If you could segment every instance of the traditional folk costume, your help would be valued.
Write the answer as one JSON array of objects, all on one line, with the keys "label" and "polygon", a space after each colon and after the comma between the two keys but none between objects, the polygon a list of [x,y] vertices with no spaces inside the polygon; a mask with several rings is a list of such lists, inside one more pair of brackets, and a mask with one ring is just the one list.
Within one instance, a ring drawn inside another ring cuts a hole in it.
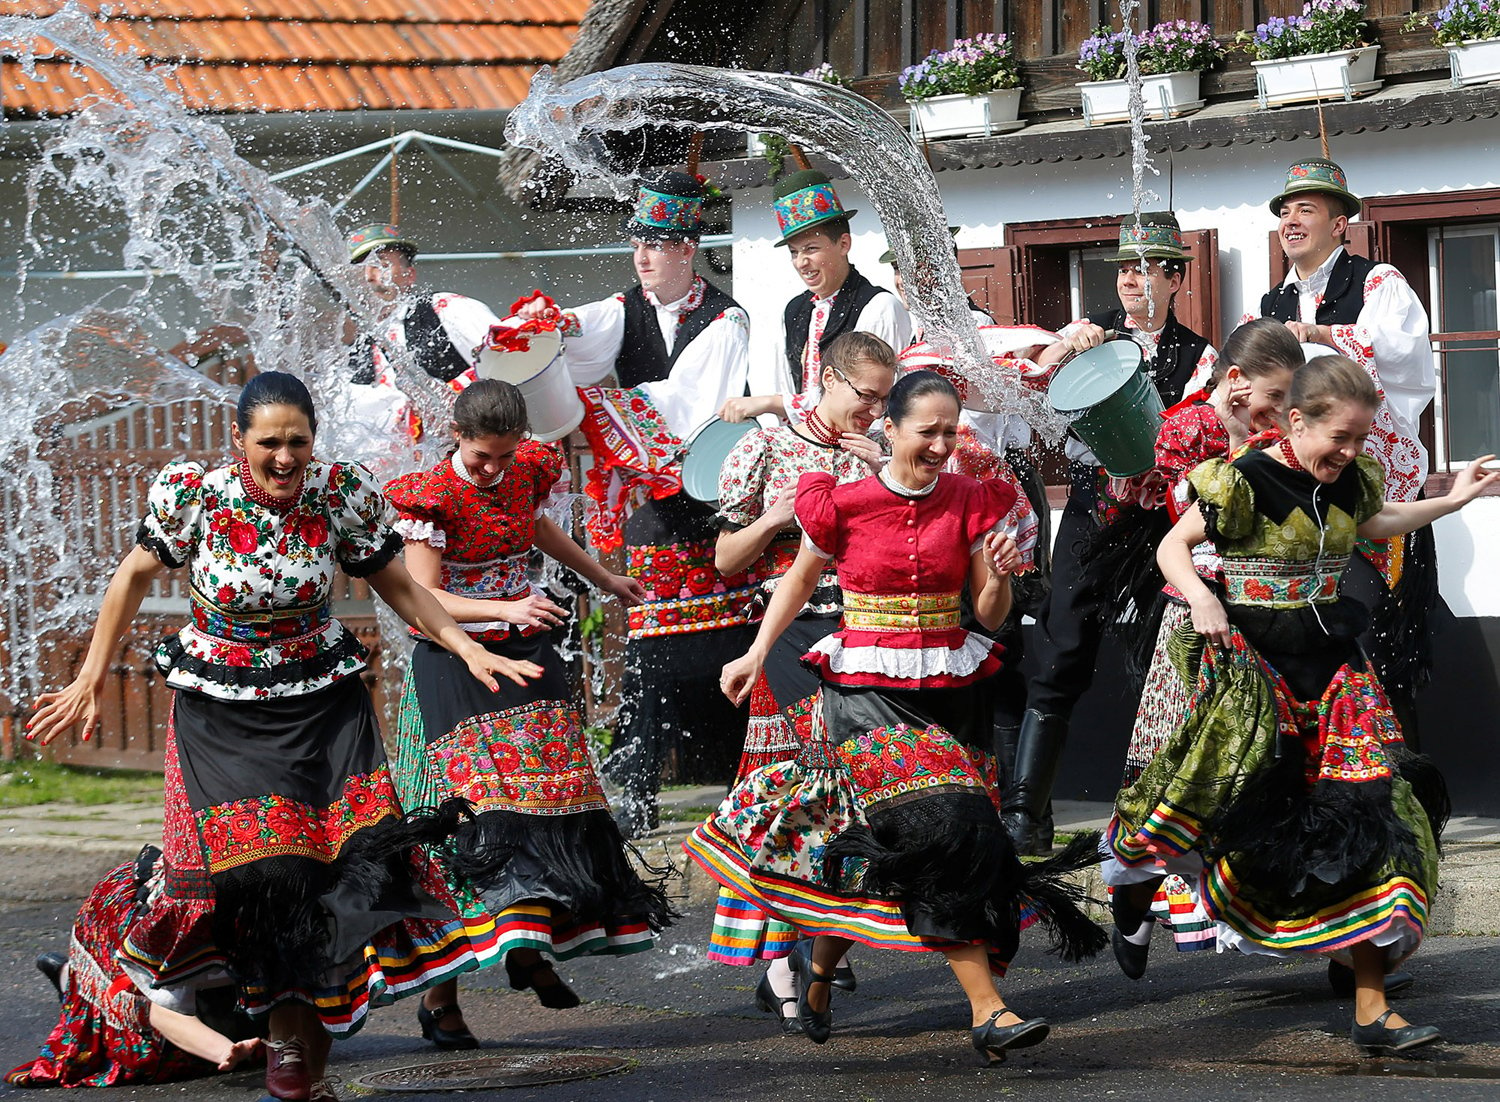
[{"label": "traditional folk costume", "polygon": [[[1420,418],[1435,396],[1436,378],[1427,312],[1401,273],[1392,266],[1356,256],[1340,246],[1313,272],[1299,280],[1295,268],[1260,301],[1262,316],[1328,326],[1335,351],[1355,361],[1371,375],[1381,399],[1365,452],[1380,460],[1389,501],[1410,501],[1419,498],[1428,473],[1428,454],[1420,439]],[[1415,723],[1414,695],[1431,666],[1427,615],[1438,600],[1435,546],[1431,526],[1427,526],[1394,540],[1360,540],[1359,555],[1346,574],[1345,588],[1373,611],[1372,630],[1365,643],[1404,724]],[[1358,215],[1361,201],[1349,192],[1342,168],[1330,161],[1315,159],[1291,165],[1284,190],[1269,205],[1276,215],[1287,196],[1317,191],[1341,202],[1350,219]]]},{"label": "traditional folk costume", "polygon": [[[835,573],[825,572],[809,600],[772,649],[764,671],[751,690],[746,739],[735,781],[736,785],[759,768],[794,759],[809,735],[819,679],[798,660],[814,643],[836,631],[843,602]],[[733,531],[752,525],[781,495],[794,490],[802,474],[814,471],[828,472],[840,485],[868,476],[868,465],[835,443],[818,443],[785,427],[748,433],[726,460],[720,474],[718,520],[722,530]],[[724,887],[719,894],[708,953],[709,959],[728,964],[748,964],[789,954],[799,937],[794,928],[775,919],[743,897]],[[801,528],[794,522],[770,543],[755,571],[761,579],[750,613],[751,622],[758,622],[781,579],[794,562],[801,543]]]},{"label": "traditional folk costume", "polygon": [[[146,846],[137,860],[121,864],[105,875],[88,895],[72,927],[59,1017],[36,1059],[9,1072],[4,1081],[22,1087],[102,1087],[160,1083],[216,1073],[216,1066],[173,1046],[150,1024],[149,1002],[117,960],[121,946],[138,917],[146,910],[165,873],[159,848]],[[221,999],[199,998],[198,1016],[227,1036],[237,1039],[256,1035],[250,1020],[233,1011],[233,989],[220,988]]]},{"label": "traditional folk costume", "polygon": [[[499,320],[484,302],[445,291],[420,293],[397,302],[382,320],[379,338],[366,334],[356,341],[349,354],[350,414],[333,420],[356,425],[376,449],[390,447],[393,439],[421,437],[421,426],[388,355],[388,350],[409,355],[415,367],[432,379],[458,392],[476,377],[477,353]],[[391,224],[374,224],[358,228],[349,236],[350,262],[359,265],[374,251],[388,247],[400,248],[414,258],[418,247]]]},{"label": "traditional folk costume", "polygon": [[[1026,709],[1017,738],[1015,781],[1007,786],[1007,805],[1014,810],[1008,820],[1023,851],[1050,848],[1050,798],[1073,709],[1092,681],[1107,619],[1117,612],[1105,593],[1105,580],[1087,568],[1081,549],[1118,514],[1119,504],[1107,493],[1108,475],[1082,441],[1069,437],[1065,450],[1070,461],[1068,498],[1056,533],[1050,590],[1037,618],[1036,671],[1028,686]],[[1185,327],[1168,307],[1162,328],[1149,332],[1141,328],[1118,306],[1083,319],[1140,345],[1151,379],[1166,406],[1173,405],[1207,378],[1218,356],[1206,338]],[[1116,262],[1125,263],[1164,260],[1191,261],[1174,214],[1141,213],[1139,220],[1122,223]],[[1036,374],[1037,364],[1021,364],[1023,373]],[[1065,338],[1072,325],[1060,331]]]},{"label": "traditional folk costume", "polygon": [[[822,356],[834,339],[846,332],[859,331],[879,337],[898,353],[912,342],[912,317],[896,294],[873,283],[851,266],[842,286],[821,298],[808,289],[789,301],[783,312],[780,343],[766,373],[751,380],[754,394],[781,394],[788,419],[803,420],[821,399]],[[773,201],[781,235],[776,247],[783,247],[798,234],[832,220],[852,218],[858,211],[844,209],[828,177],[817,170],[806,170],[784,177],[776,185]]]},{"label": "traditional folk costume", "polygon": [[[492,653],[542,666],[542,676],[521,686],[502,678],[496,693],[472,678],[464,662],[429,640],[418,638],[409,667],[399,709],[395,777],[404,803],[413,807],[435,806],[456,797],[467,801],[475,814],[458,828],[450,852],[471,923],[484,925],[474,949],[482,963],[497,961],[514,949],[536,949],[560,960],[587,953],[623,954],[650,949],[670,912],[658,888],[644,884],[633,868],[598,781],[562,663],[546,629],[496,621],[461,625]],[[552,447],[525,440],[500,478],[488,487],[473,482],[456,451],[432,469],[400,477],[386,487],[397,516],[396,529],[407,541],[424,543],[440,551],[442,589],[475,600],[519,600],[531,593],[527,565],[535,535],[535,517],[562,478],[562,455]]]},{"label": "traditional folk costume", "polygon": [[1361,605],[1338,595],[1339,577],[1354,547],[1356,527],[1383,508],[1383,482],[1378,462],[1362,455],[1328,486],[1254,448],[1231,463],[1215,458],[1188,476],[1221,559],[1232,638],[1228,648],[1210,647],[1185,624],[1169,642],[1173,660],[1195,690],[1179,727],[1133,785],[1121,792],[1108,833],[1107,877],[1116,884],[1198,864],[1206,913],[1215,921],[1218,946],[1256,953],[1335,952],[1365,940],[1385,948],[1392,963],[1407,957],[1420,942],[1437,873],[1437,838],[1447,806],[1442,782],[1430,765],[1409,753],[1377,677],[1354,643],[1363,621]]},{"label": "traditional folk costume", "polygon": [[[714,510],[681,493],[680,459],[691,433],[716,416],[726,399],[745,395],[748,372],[748,315],[726,294],[698,276],[685,297],[665,304],[639,287],[564,313],[565,361],[587,409],[581,427],[590,444],[593,462],[584,491],[592,503],[587,521],[592,544],[606,553],[625,544],[626,572],[646,588],[646,603],[628,610],[621,720],[607,773],[626,788],[625,814],[634,830],[655,824],[655,795],[668,749],[681,738],[702,754],[740,743],[745,712],[729,705],[717,688],[717,671],[746,648],[746,607],[754,592],[754,576],[721,577],[714,567]],[[702,184],[683,173],[667,173],[652,186],[641,189],[635,214],[625,221],[624,232],[638,240],[697,240],[701,229]],[[623,390],[593,386],[612,371]]]},{"label": "traditional folk costume", "polygon": [[1000,523],[1015,497],[1009,485],[944,474],[924,490],[911,491],[882,475],[839,486],[829,473],[809,473],[799,480],[796,509],[807,547],[835,560],[845,603],[841,629],[814,645],[803,658],[822,680],[808,736],[796,758],[757,770],[738,783],[717,811],[684,842],[688,854],[722,885],[807,935],[836,935],[879,947],[921,951],[974,943],[985,945],[992,969],[1001,974],[1016,950],[1020,928],[1037,917],[1052,923],[1072,952],[1098,949],[1100,933],[1077,912],[1064,889],[1051,882],[1056,866],[1022,868],[1000,823],[994,759],[990,752],[992,709],[987,680],[1001,665],[998,645],[959,626],[959,603],[974,548]]},{"label": "traditional folk costume", "polygon": [[228,969],[252,1015],[291,999],[313,1004],[330,1034],[350,1034],[362,1025],[369,1010],[478,966],[439,869],[417,849],[451,834],[456,807],[434,816],[404,816],[389,774],[369,693],[360,680],[367,652],[330,612],[330,592],[336,568],[353,578],[371,575],[393,560],[402,542],[383,520],[385,502],[366,470],[356,465],[312,460],[295,497],[282,501],[258,489],[244,460],[209,472],[197,463],[173,462],[154,481],[136,540],[167,567],[188,567],[193,620],[159,646],[155,658],[174,694],[168,741],[180,757],[180,772],[169,752],[166,786],[166,879],[161,892],[127,937],[121,959],[148,997],[182,1013],[194,1014],[197,991]]}]

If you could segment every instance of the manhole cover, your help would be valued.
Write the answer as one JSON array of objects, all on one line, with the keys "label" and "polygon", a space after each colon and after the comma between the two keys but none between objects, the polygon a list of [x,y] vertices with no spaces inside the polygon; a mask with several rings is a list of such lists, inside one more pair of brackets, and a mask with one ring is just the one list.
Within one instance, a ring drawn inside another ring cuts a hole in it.
[{"label": "manhole cover", "polygon": [[386,1092],[427,1092],[534,1086],[598,1077],[626,1070],[630,1065],[626,1059],[605,1055],[537,1053],[469,1059],[402,1067],[368,1074],[355,1080],[354,1086]]}]

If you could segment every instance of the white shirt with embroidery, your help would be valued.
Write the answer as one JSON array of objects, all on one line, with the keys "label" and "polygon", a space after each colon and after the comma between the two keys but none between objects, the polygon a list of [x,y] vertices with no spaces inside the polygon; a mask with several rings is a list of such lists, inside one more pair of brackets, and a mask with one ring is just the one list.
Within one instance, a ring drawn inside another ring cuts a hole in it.
[{"label": "white shirt with embroidery", "polygon": [[[780,328],[780,338],[773,356],[765,360],[751,379],[751,393],[757,395],[781,394],[786,419],[791,422],[805,420],[806,412],[816,406],[821,397],[821,358],[818,343],[837,298],[836,294],[814,301],[813,316],[809,326],[809,338],[803,348],[803,385],[800,392],[794,385],[789,365],[786,361],[786,329],[784,312]],[[867,332],[882,339],[898,354],[911,343],[913,334],[912,317],[897,295],[888,291],[874,296],[861,311],[848,331]]]},{"label": "white shirt with embroidery", "polygon": [[[743,309],[734,305],[720,314],[682,351],[666,379],[640,386],[676,435],[686,440],[697,428],[715,416],[728,398],[744,396],[749,372],[749,318]],[[565,311],[565,363],[576,386],[594,385],[614,371],[624,340],[625,312],[623,294],[619,294]],[[679,323],[695,291],[670,303],[659,303],[647,292],[669,355],[675,349]]]},{"label": "white shirt with embroidery", "polygon": [[[1435,395],[1436,384],[1429,321],[1424,307],[1400,272],[1389,264],[1376,264],[1364,278],[1362,308],[1353,324],[1336,324],[1329,327],[1334,350],[1357,362],[1370,374],[1383,398],[1365,451],[1379,459],[1385,471],[1387,499],[1398,501],[1414,500],[1425,481],[1429,457],[1419,438],[1420,419]],[[1294,266],[1282,284],[1297,289],[1300,321],[1314,325],[1334,265],[1345,250],[1341,245],[1305,279],[1299,279]]]}]

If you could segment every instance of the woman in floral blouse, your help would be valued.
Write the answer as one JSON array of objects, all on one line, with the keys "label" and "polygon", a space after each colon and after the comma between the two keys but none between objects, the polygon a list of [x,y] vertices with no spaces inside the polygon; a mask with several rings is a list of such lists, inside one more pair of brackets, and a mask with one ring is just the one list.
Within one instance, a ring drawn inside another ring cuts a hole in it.
[{"label": "woman in floral blouse", "polygon": [[[636,872],[601,789],[561,660],[548,634],[564,610],[532,589],[527,573],[532,549],[539,549],[628,606],[643,598],[639,582],[606,570],[541,511],[563,474],[559,451],[527,439],[527,410],[518,388],[493,379],[471,383],[453,405],[454,452],[430,470],[400,477],[386,486],[411,573],[488,653],[541,671],[533,681],[492,694],[472,687],[455,657],[426,638],[417,641],[401,701],[396,772],[406,804],[426,807],[460,796],[478,813],[462,825],[455,839],[454,869],[463,885],[472,940],[484,962],[503,960],[513,989],[532,988],[543,1006],[559,1009],[577,1006],[579,999],[556,974],[550,961],[590,953],[624,954],[649,949],[671,913],[658,885],[644,883]],[[456,1004],[456,983],[431,989],[418,1012],[423,1032],[442,1049],[476,1046]]]},{"label": "woman in floral blouse", "polygon": [[324,1074],[329,1038],[358,1030],[370,1009],[479,965],[439,871],[418,847],[451,834],[458,808],[405,820],[389,774],[370,697],[358,674],[365,666],[364,646],[330,614],[330,592],[336,569],[365,580],[403,618],[459,657],[471,680],[493,693],[496,673],[519,683],[540,670],[490,653],[468,636],[397,559],[401,539],[384,523],[385,500],[363,467],[314,458],[315,414],[306,387],[292,375],[272,372],[252,378],[241,394],[232,431],[239,462],[205,472],[197,463],[170,463],[152,484],[136,544],[110,581],[80,674],[65,690],[41,696],[28,736],[44,743],[81,721],[86,738],[99,723],[104,686],[123,634],[163,568],[187,568],[193,621],[159,645],[155,660],[175,691],[169,731],[181,763],[167,775],[166,886],[128,936],[121,959],[152,1000],[191,1014],[197,990],[232,976],[250,1013],[268,1015],[267,1092],[280,1099],[333,1098]]},{"label": "woman in floral blouse", "polygon": [[[824,471],[841,483],[863,478],[880,469],[881,451],[868,434],[895,381],[896,357],[889,345],[871,333],[851,332],[838,337],[824,353],[819,401],[804,419],[787,426],[748,433],[726,460],[720,474],[716,568],[726,576],[740,573],[753,564],[763,581],[750,611],[756,621],[797,555],[802,533],[793,511],[798,479],[809,471]],[[758,768],[794,758],[804,738],[818,681],[797,659],[814,643],[836,630],[841,601],[836,576],[830,569],[819,578],[815,590],[781,636],[751,690],[747,733],[736,782]],[[787,958],[799,934],[726,887],[719,894],[707,957],[722,963],[744,965],[764,958],[773,962],[756,989],[757,1004],[768,1013],[779,1009],[783,1030],[798,1033],[794,984]],[[839,984],[849,990],[854,986],[853,974],[841,966]]]}]

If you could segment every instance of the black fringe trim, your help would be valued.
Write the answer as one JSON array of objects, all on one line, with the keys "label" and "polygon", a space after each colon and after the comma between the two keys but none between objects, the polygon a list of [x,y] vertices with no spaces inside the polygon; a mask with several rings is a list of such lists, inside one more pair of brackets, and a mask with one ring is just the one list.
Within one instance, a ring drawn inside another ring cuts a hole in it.
[{"label": "black fringe trim", "polygon": [[1080,550],[1080,568],[1096,582],[1105,608],[1118,610],[1134,609],[1130,617],[1106,616],[1105,632],[1119,641],[1124,652],[1127,673],[1137,695],[1144,686],[1165,606],[1162,590],[1166,582],[1156,561],[1156,549],[1172,525],[1166,509],[1147,509],[1133,505],[1123,508],[1115,520],[1092,531]]},{"label": "black fringe trim", "polygon": [[355,635],[346,629],[341,640],[313,658],[284,662],[274,667],[238,667],[212,663],[188,654],[177,634],[166,636],[157,647],[156,663],[163,675],[178,670],[218,685],[239,688],[262,688],[317,679],[329,674],[350,657],[362,659],[367,657],[368,651]]},{"label": "black fringe trim", "polygon": [[[680,916],[668,901],[664,886],[676,872],[669,866],[653,867],[625,838],[609,813],[599,810],[553,817],[494,810],[474,815],[457,830],[446,850],[452,870],[484,893],[522,892],[513,898],[544,898],[565,906],[575,918],[586,921],[626,918],[644,919],[657,932]],[[644,880],[630,859],[632,854],[651,878]]]},{"label": "black fringe trim", "polygon": [[1392,763],[1410,787],[1428,820],[1436,845],[1441,853],[1442,835],[1451,816],[1452,806],[1445,778],[1433,761],[1424,755],[1414,753],[1404,745],[1386,745],[1385,750]]},{"label": "black fringe trim", "polygon": [[1372,612],[1370,626],[1375,642],[1373,659],[1383,686],[1392,697],[1409,702],[1429,680],[1433,662],[1429,618],[1439,599],[1437,562],[1433,530],[1429,524],[1405,536],[1402,576],[1393,590],[1387,590]]},{"label": "black fringe trim", "polygon": [[366,558],[358,562],[339,561],[340,568],[348,577],[360,579],[367,577],[379,571],[389,564],[404,549],[404,541],[400,535],[393,531],[388,531],[380,548]]},{"label": "black fringe trim", "polygon": [[147,550],[165,566],[172,569],[181,568],[186,562],[186,557],[178,559],[169,543],[151,534],[144,520],[138,525],[135,535],[135,543]]}]

